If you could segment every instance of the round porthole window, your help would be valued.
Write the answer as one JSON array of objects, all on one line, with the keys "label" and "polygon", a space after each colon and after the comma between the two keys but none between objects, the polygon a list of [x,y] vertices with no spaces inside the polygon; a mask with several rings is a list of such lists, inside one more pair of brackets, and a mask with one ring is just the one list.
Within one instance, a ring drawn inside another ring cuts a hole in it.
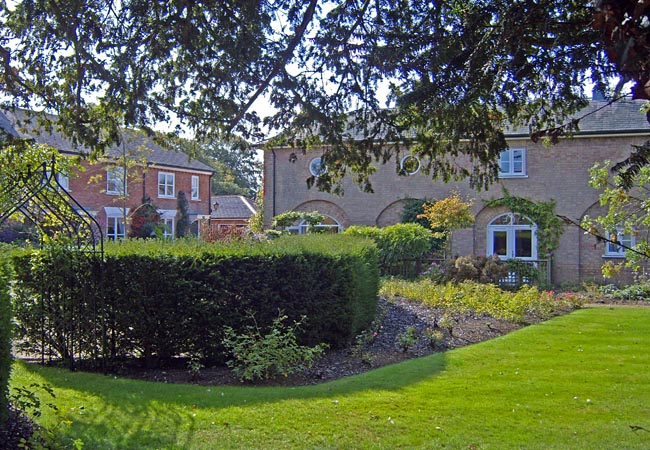
[{"label": "round porthole window", "polygon": [[319,157],[312,159],[309,165],[309,169],[311,174],[316,177],[317,177],[325,173],[326,169],[327,168],[323,165],[320,157]]},{"label": "round porthole window", "polygon": [[417,157],[412,155],[408,155],[401,159],[401,168],[405,173],[409,175],[413,175],[419,172],[420,168],[420,161]]}]

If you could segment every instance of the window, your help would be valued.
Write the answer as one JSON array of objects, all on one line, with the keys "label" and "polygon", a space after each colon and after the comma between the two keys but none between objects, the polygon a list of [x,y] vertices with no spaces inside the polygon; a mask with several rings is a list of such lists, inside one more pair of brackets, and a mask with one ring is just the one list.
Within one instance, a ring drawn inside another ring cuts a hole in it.
[{"label": "window", "polygon": [[325,173],[326,172],[326,168],[322,163],[322,161],[320,157],[318,157],[311,160],[309,166],[310,173],[314,176],[317,177]]},{"label": "window", "polygon": [[199,200],[199,177],[197,176],[192,176],[191,179],[191,200]]},{"label": "window", "polygon": [[[59,172],[57,173],[56,174],[56,181],[61,188],[66,191],[69,191],[69,179],[68,175],[60,172]],[[52,177],[52,172],[48,170],[47,172],[46,170],[46,179],[42,181],[44,183]]]},{"label": "window", "polygon": [[[626,254],[626,247],[632,248],[636,244],[635,239],[633,234],[629,233],[625,233],[622,228],[618,228],[616,233],[610,233],[610,239],[617,243],[611,242],[607,242],[605,246],[605,252],[604,256],[609,257],[620,258],[624,258]],[[617,244],[622,244],[622,246]]]},{"label": "window", "polygon": [[403,172],[408,175],[414,175],[418,173],[420,169],[420,161],[417,157],[412,155],[408,155],[401,159],[400,167]]},{"label": "window", "polygon": [[127,190],[126,187],[126,183],[125,172],[123,167],[112,167],[107,169],[107,177],[106,175],[107,182],[106,193],[112,195],[126,195]]},{"label": "window", "polygon": [[163,172],[158,172],[158,197],[165,198],[175,198],[175,174]]},{"label": "window", "polygon": [[[341,232],[343,228],[336,220],[328,216],[325,216],[324,220],[319,224],[312,227],[311,233],[326,233],[333,234]],[[309,224],[303,220],[299,224],[287,227],[287,231],[293,234],[307,234],[310,232],[309,228]]]},{"label": "window", "polygon": [[504,178],[523,177],[527,176],[526,167],[526,149],[509,149],[502,152],[499,161],[499,177]]},{"label": "window", "polygon": [[158,210],[161,218],[161,222],[163,226],[163,237],[167,239],[173,239],[175,235],[175,219],[177,211],[175,210]]},{"label": "window", "polygon": [[106,214],[106,238],[113,241],[125,238],[125,218],[129,212],[129,208],[108,207],[104,207]]},{"label": "window", "polygon": [[123,239],[125,236],[124,217],[107,217],[107,228],[106,235],[107,239],[114,241],[119,239]]},{"label": "window", "polygon": [[65,191],[69,191],[69,178],[67,174],[59,173],[58,172],[56,176],[59,184]]},{"label": "window", "polygon": [[529,219],[513,213],[509,213],[498,216],[488,224],[488,241],[487,256],[496,255],[503,260],[514,258],[526,260],[537,260],[537,246],[536,225]]}]

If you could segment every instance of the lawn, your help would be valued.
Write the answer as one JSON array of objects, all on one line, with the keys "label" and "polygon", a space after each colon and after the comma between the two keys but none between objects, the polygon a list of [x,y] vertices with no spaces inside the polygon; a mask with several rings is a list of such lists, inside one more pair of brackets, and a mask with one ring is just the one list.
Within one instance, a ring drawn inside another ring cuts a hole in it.
[{"label": "lawn", "polygon": [[336,448],[567,449],[650,449],[650,308],[587,308],[486,342],[379,369],[368,373],[316,386],[289,388],[174,385],[129,380],[94,374],[79,373],[15,363],[12,386],[26,385],[34,382],[52,384],[60,414],[56,415],[45,409],[41,420],[48,425],[56,424],[67,443],[80,438],[86,449]]}]

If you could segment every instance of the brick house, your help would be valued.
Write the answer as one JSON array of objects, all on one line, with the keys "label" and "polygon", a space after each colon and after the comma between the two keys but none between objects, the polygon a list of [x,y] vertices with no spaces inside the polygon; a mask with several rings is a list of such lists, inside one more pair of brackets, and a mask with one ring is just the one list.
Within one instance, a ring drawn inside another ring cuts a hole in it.
[{"label": "brick house", "polygon": [[[641,102],[621,101],[608,106],[603,101],[593,101],[577,117],[587,114],[580,122],[580,131],[550,147],[531,141],[527,129],[507,130],[507,138],[510,149],[502,153],[500,163],[501,171],[499,179],[488,191],[476,192],[465,182],[443,183],[433,181],[419,170],[418,159],[405,156],[401,162],[410,175],[398,177],[393,164],[379,165],[371,177],[374,193],[364,193],[348,177],[344,181],[344,196],[335,196],[307,188],[305,180],[320,170],[320,151],[310,151],[304,154],[291,148],[274,148],[264,152],[264,218],[266,227],[275,215],[288,211],[317,211],[327,216],[328,226],[341,230],[354,224],[384,227],[398,222],[405,203],[410,199],[442,199],[457,190],[463,198],[474,198],[473,210],[476,220],[472,228],[456,231],[453,236],[452,255],[498,255],[503,259],[514,257],[532,261],[551,259],[551,280],[556,284],[592,281],[602,282],[601,267],[605,260],[625,258],[625,251],[619,246],[603,243],[574,226],[565,226],[557,249],[551,255],[539,254],[536,225],[525,217],[517,217],[504,207],[491,208],[485,202],[503,197],[503,187],[512,195],[536,201],[554,201],[556,214],[579,222],[585,215],[596,216],[604,212],[598,201],[598,192],[588,185],[588,170],[594,163],[606,160],[619,161],[628,156],[633,144],[641,144],[648,140],[650,126],[639,110]],[[623,243],[633,243],[633,236],[619,236]]]},{"label": "brick house", "polygon": [[232,227],[243,228],[247,227],[252,216],[257,212],[253,202],[249,199],[240,195],[219,195],[217,196],[212,196],[212,211],[210,219],[210,223],[211,229],[219,230],[222,229],[228,229]]},{"label": "brick house", "polygon": [[[172,238],[175,234],[178,217],[178,194],[183,191],[187,200],[191,231],[197,235],[201,228],[199,222],[208,221],[211,213],[210,188],[213,171],[208,165],[196,160],[191,160],[187,154],[162,148],[140,132],[125,131],[121,145],[111,147],[104,158],[96,163],[82,158],[83,171],[67,174],[57,174],[59,183],[96,219],[102,228],[105,239],[115,240],[127,236],[129,215],[149,197],[157,209],[164,225],[164,236]],[[10,133],[25,138],[32,138],[35,142],[56,148],[62,156],[74,156],[88,154],[85,150],[74,145],[59,132],[47,132],[25,121],[25,116],[20,112],[0,112],[0,122],[6,130],[8,124],[12,127]]]}]

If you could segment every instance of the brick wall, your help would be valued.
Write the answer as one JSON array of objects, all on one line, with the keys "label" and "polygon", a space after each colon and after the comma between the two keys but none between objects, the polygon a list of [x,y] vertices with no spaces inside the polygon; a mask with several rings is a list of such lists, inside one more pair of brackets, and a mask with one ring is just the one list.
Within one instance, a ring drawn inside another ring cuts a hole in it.
[{"label": "brick wall", "polygon": [[[477,218],[473,229],[455,231],[452,246],[452,254],[487,254],[487,224],[504,211],[485,207],[485,201],[502,197],[503,187],[514,195],[537,201],[555,201],[557,214],[579,221],[598,201],[598,192],[588,186],[588,169],[596,162],[607,160],[618,161],[629,155],[631,145],[645,143],[646,136],[627,136],[581,137],[561,140],[559,144],[549,147],[523,139],[509,141],[510,148],[526,148],[527,177],[501,179],[486,191],[478,192],[471,190],[467,182],[445,184],[433,181],[422,172],[409,176],[397,176],[395,160],[379,166],[371,177],[374,193],[365,193],[347,177],[343,182],[344,196],[335,196],[312,189],[307,189],[306,180],[310,175],[308,163],[322,152],[311,151],[304,155],[294,149],[278,149],[264,153],[264,220],[268,227],[273,215],[292,210],[317,210],[332,217],[345,227],[354,224],[385,226],[397,223],[405,200],[411,198],[441,199],[458,190],[463,198],[474,198],[473,211]],[[603,262],[604,244],[596,242],[595,238],[584,235],[577,227],[566,226],[558,248],[553,255],[553,279],[557,284],[592,280],[603,282],[600,269]]]},{"label": "brick wall", "polygon": [[[126,197],[107,193],[106,169],[109,166],[105,163],[91,163],[83,161],[84,171],[69,175],[69,192],[84,208],[97,213],[96,218],[102,225],[106,223],[105,207],[129,208],[130,212],[142,204],[143,197],[149,196],[159,210],[177,210],[177,193],[181,191],[185,192],[190,212],[205,215],[210,215],[210,176],[204,173],[161,167],[151,166],[144,172],[141,166],[136,166],[128,170],[127,183],[127,193]],[[175,174],[175,198],[159,198],[158,193],[158,175],[160,171]],[[191,179],[193,175],[199,177],[199,200],[191,200]]]}]

